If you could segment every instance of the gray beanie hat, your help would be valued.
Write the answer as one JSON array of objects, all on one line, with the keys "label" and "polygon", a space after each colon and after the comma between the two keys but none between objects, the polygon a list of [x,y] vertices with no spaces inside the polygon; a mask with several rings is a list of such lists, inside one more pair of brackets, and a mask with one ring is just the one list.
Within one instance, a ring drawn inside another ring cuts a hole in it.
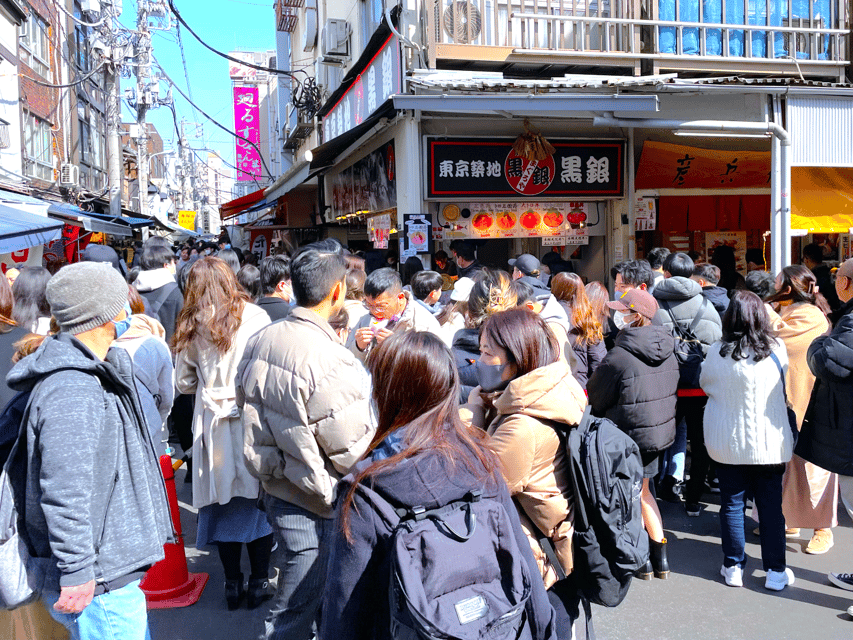
[{"label": "gray beanie hat", "polygon": [[62,330],[72,335],[76,335],[103,325],[112,320],[121,312],[128,300],[128,285],[119,273],[108,263],[80,262],[64,267],[48,281],[46,289],[46,298],[50,306],[52,314]]}]

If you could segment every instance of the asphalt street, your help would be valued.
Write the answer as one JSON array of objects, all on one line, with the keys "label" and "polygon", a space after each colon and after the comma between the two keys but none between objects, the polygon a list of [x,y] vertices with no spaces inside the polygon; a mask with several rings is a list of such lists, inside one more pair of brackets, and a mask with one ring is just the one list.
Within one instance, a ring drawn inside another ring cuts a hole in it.
[{"label": "asphalt street", "polygon": [[[839,526],[834,530],[835,546],[825,555],[813,556],[803,553],[812,531],[803,530],[801,539],[788,539],[787,560],[796,577],[795,584],[778,593],[765,590],[757,536],[751,533],[756,524],[747,518],[747,552],[749,559],[742,588],[727,587],[718,572],[723,561],[719,538],[718,497],[706,493],[702,516],[688,519],[682,505],[660,503],[667,535],[672,572],[668,580],[634,581],[625,601],[614,610],[593,606],[595,630],[598,640],[850,640],[853,636],[853,620],[845,611],[853,602],[853,593],[833,587],[826,579],[827,572],[853,572],[853,525],[843,508],[839,505]],[[238,640],[258,638],[267,609],[226,611],[224,596],[224,580],[217,552],[195,550],[196,515],[191,507],[191,485],[183,484],[184,470],[177,471],[177,484],[190,571],[209,573],[211,577],[199,602],[191,607],[150,612],[152,640]],[[248,572],[248,559],[244,556],[244,572]]]}]

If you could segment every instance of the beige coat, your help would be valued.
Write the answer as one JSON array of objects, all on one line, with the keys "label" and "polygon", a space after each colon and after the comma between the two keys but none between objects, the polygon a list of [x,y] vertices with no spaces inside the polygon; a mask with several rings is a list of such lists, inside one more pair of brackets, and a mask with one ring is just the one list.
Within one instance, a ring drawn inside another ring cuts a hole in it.
[{"label": "beige coat", "polygon": [[557,575],[539,543],[533,525],[552,540],[558,558],[567,575],[572,569],[573,506],[571,496],[568,458],[555,429],[576,425],[580,422],[587,402],[583,391],[573,376],[567,363],[561,360],[512,381],[501,394],[484,396],[478,387],[474,389],[462,415],[468,415],[476,426],[487,429],[490,436],[489,446],[498,455],[506,482],[519,510],[519,516],[547,588],[557,581]]},{"label": "beige coat", "polygon": [[[407,303],[400,319],[393,327],[393,332],[398,333],[408,331],[426,331],[440,336],[440,326],[431,312],[413,298],[411,292],[403,290]],[[371,315],[367,313],[350,333],[346,346],[354,353],[359,360],[366,361],[368,355],[376,343],[374,341],[362,352],[355,343],[355,335],[358,329],[368,327],[373,319]]]},{"label": "beige coat", "polygon": [[226,504],[234,497],[258,498],[259,484],[246,468],[243,459],[243,428],[240,413],[236,403],[235,376],[249,338],[270,323],[269,316],[257,306],[246,303],[239,327],[228,352],[222,355],[206,339],[196,338],[188,348],[177,355],[175,365],[176,385],[179,392],[185,394],[195,393],[195,409],[193,421],[193,507],[198,508],[216,503]]},{"label": "beige coat", "polygon": [[[772,326],[784,343],[788,352],[789,364],[786,380],[786,388],[789,401],[797,416],[798,426],[801,426],[816,381],[807,363],[807,351],[814,339],[826,333],[830,326],[825,316],[814,304],[798,303],[782,307],[779,314],[770,311]],[[783,510],[787,527],[804,528],[829,528],[837,525],[837,504],[838,487],[837,476],[806,461],[794,454],[787,467],[783,482]]]},{"label": "beige coat", "polygon": [[236,400],[243,411],[245,464],[253,475],[260,479],[267,493],[325,518],[332,518],[337,483],[364,454],[375,432],[375,418],[371,409],[371,387],[369,374],[351,352],[344,347],[327,321],[308,309],[296,306],[285,320],[274,323],[262,331],[250,342],[239,368]]}]

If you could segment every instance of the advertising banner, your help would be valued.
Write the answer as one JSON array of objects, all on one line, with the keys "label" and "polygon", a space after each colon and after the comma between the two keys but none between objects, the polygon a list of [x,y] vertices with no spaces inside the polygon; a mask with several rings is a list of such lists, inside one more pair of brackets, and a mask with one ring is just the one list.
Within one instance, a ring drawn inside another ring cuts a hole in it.
[{"label": "advertising banner", "polygon": [[179,226],[183,228],[191,231],[195,231],[195,222],[196,212],[191,210],[179,210]]},{"label": "advertising banner", "polygon": [[684,188],[735,188],[770,187],[770,151],[716,150],[699,148],[652,141],[645,141],[637,172],[635,189]]},{"label": "advertising banner", "polygon": [[624,145],[622,141],[589,141],[549,140],[556,150],[555,154],[540,161],[530,161],[514,153],[512,139],[499,140],[482,138],[428,138],[427,143],[427,198],[463,198],[472,196],[525,197],[556,197],[621,196],[624,188],[623,179]]},{"label": "advertising banner", "polygon": [[397,36],[391,35],[335,105],[323,118],[323,141],[325,142],[343,134],[359,125],[369,117],[391,96],[402,91],[402,72],[400,46]]},{"label": "advertising banner", "polygon": [[330,177],[332,194],[332,207],[335,217],[359,212],[364,213],[382,212],[397,207],[394,141],[390,141],[350,167]]},{"label": "advertising banner", "polygon": [[260,144],[260,120],[259,91],[257,87],[233,87],[234,105],[235,131],[244,139],[236,138],[236,149],[237,181],[252,181],[261,177],[262,173],[262,166],[259,152],[255,145]]}]

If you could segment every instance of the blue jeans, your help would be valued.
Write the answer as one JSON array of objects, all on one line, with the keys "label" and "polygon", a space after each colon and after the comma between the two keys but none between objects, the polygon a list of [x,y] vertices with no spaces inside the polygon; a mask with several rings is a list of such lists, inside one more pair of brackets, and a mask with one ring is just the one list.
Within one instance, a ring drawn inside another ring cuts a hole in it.
[{"label": "blue jeans", "polygon": [[145,596],[139,587],[140,581],[137,580],[121,588],[95,596],[92,601],[80,614],[66,614],[57,612],[53,607],[59,598],[59,593],[47,591],[43,594],[46,607],[53,618],[62,624],[69,630],[72,640],[150,640]]},{"label": "blue jeans", "polygon": [[677,421],[675,439],[672,445],[665,451],[659,479],[663,480],[666,476],[672,476],[679,482],[683,481],[684,477],[687,440],[687,427],[685,419]]},{"label": "blue jeans", "polygon": [[720,489],[721,506],[720,511],[721,537],[724,556],[724,567],[739,565],[743,568],[746,564],[745,547],[744,517],[745,499],[748,491],[753,494],[760,519],[760,536],[762,560],[764,570],[784,571],[786,567],[785,519],[782,510],[782,480],[786,465],[727,465],[718,463],[717,471]]},{"label": "blue jeans", "polygon": [[325,518],[265,493],[263,502],[267,516],[281,548],[274,554],[274,561],[279,562],[278,588],[273,599],[270,613],[265,622],[264,640],[310,640],[316,631],[316,624],[326,576],[326,559],[328,555],[328,544],[335,520]]}]

